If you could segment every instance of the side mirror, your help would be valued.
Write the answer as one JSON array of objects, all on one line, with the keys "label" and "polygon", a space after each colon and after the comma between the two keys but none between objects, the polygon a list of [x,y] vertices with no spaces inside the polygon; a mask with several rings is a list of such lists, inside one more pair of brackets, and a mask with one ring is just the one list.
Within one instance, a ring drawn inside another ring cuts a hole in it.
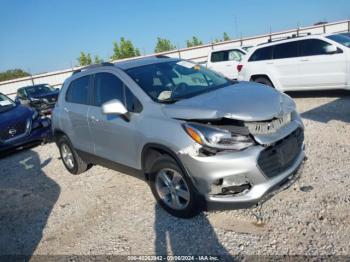
[{"label": "side mirror", "polygon": [[16,97],[14,102],[15,102],[16,105],[20,105],[21,104],[19,99],[20,98]]},{"label": "side mirror", "polygon": [[327,45],[325,50],[327,54],[334,54],[338,52],[338,50],[336,46],[332,45]]},{"label": "side mirror", "polygon": [[108,115],[112,114],[119,115],[124,115],[128,112],[124,105],[121,101],[117,99],[114,99],[107,102],[102,105],[102,113]]}]

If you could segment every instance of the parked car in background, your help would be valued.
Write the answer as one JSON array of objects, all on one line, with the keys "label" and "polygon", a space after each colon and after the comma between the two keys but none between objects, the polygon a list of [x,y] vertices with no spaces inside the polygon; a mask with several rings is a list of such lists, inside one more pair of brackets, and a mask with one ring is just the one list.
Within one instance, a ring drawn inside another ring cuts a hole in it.
[{"label": "parked car in background", "polygon": [[257,46],[245,57],[237,67],[239,73],[238,80],[253,81],[274,87],[282,91],[303,90],[340,89],[350,89],[350,38],[340,34],[333,34],[331,35],[311,35],[286,39],[273,42]]},{"label": "parked car in background", "polygon": [[16,100],[20,102],[20,103],[24,105],[29,106],[35,109],[41,114],[50,114],[58,98],[59,90],[54,88],[47,84],[40,84],[36,85],[23,87],[18,89],[17,92]]},{"label": "parked car in background", "polygon": [[207,68],[215,71],[230,79],[237,79],[238,73],[236,68],[238,64],[242,59],[243,56],[248,52],[241,48],[236,47],[238,48],[235,48],[211,50],[208,55],[207,62]]},{"label": "parked car in background", "polygon": [[288,96],[276,90],[260,84],[232,81],[212,71],[191,62],[175,58],[152,57],[120,62],[115,64],[105,63],[99,66],[93,66],[76,73],[65,81],[52,116],[54,137],[59,149],[63,163],[69,172],[76,174],[82,173],[97,163],[127,173],[136,175],[148,181],[155,197],[162,207],[174,216],[189,217],[196,215],[201,209],[245,208],[256,204],[264,199],[267,194],[293,177],[304,158],[303,134],[304,128],[302,121],[296,110],[294,101]]},{"label": "parked car in background", "polygon": [[13,148],[36,142],[45,142],[51,138],[51,120],[45,117],[40,117],[36,111],[28,107],[16,103],[4,94],[0,93],[0,152]]}]

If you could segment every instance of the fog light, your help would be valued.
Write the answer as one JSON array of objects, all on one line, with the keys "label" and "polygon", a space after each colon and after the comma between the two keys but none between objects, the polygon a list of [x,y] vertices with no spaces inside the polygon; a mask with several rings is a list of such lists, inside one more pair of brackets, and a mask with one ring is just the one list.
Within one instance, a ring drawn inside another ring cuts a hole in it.
[{"label": "fog light", "polygon": [[227,195],[231,194],[232,195],[246,193],[251,189],[251,184],[248,179],[248,177],[244,174],[238,174],[236,175],[229,176],[222,178],[218,179],[212,182],[211,189],[211,194],[220,195]]},{"label": "fog light", "polygon": [[225,187],[222,188],[222,194],[238,194],[244,192],[245,190],[249,190],[251,187],[251,185],[249,184],[245,184],[241,185],[237,185]]}]

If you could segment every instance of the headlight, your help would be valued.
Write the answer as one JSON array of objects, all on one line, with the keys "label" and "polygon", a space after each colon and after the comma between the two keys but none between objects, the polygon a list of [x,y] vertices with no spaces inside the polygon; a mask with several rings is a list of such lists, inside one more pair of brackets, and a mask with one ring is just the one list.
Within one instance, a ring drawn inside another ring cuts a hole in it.
[{"label": "headlight", "polygon": [[41,99],[31,97],[30,100],[30,101],[35,102],[41,101],[39,100]]},{"label": "headlight", "polygon": [[206,125],[193,123],[187,123],[183,125],[183,126],[188,135],[195,141],[201,145],[209,147],[218,149],[235,150],[241,150],[251,146],[255,143],[249,135],[236,134],[224,129],[212,127]]},{"label": "headlight", "polygon": [[48,99],[44,98],[42,98],[42,101],[46,103],[49,103]]}]

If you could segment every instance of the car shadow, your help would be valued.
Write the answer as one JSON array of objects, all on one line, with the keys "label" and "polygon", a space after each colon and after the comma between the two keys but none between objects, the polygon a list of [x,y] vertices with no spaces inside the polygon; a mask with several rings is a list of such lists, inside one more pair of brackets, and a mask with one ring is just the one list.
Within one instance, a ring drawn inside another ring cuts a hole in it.
[{"label": "car shadow", "polygon": [[29,260],[41,240],[45,226],[52,210],[60,194],[60,189],[59,185],[45,174],[43,168],[51,162],[51,157],[41,161],[37,153],[30,149],[8,157],[0,159],[0,236],[0,255],[19,255],[24,256],[21,260]]},{"label": "car shadow", "polygon": [[328,123],[329,121],[336,120],[341,121],[346,123],[350,123],[350,92],[342,90],[334,90],[330,91],[323,91],[301,92],[290,92],[288,93],[291,97],[296,98],[305,98],[320,97],[324,97],[339,98],[330,102],[302,113],[301,116],[303,118],[324,123]]},{"label": "car shadow", "polygon": [[155,224],[154,226],[156,235],[155,244],[155,255],[164,256],[171,254],[175,256],[187,256],[191,255],[196,256],[207,256],[211,255],[220,257],[220,261],[233,261],[234,259],[219,241],[212,226],[205,215],[201,214],[191,219],[180,219],[170,215],[157,204],[155,207]]}]

